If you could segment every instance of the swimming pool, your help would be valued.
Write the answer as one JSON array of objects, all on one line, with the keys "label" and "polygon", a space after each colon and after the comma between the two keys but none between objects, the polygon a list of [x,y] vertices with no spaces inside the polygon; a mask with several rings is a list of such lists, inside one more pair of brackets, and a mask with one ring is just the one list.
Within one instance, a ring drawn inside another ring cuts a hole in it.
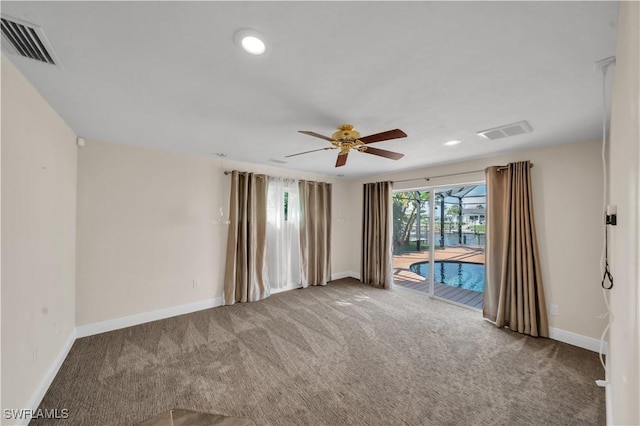
[{"label": "swimming pool", "polygon": [[[435,261],[434,280],[438,283],[443,283],[454,287],[467,289],[482,292],[484,291],[485,273],[485,264],[478,264],[461,262],[441,261]],[[410,267],[411,271],[428,279],[429,277],[429,261],[412,264]]]}]

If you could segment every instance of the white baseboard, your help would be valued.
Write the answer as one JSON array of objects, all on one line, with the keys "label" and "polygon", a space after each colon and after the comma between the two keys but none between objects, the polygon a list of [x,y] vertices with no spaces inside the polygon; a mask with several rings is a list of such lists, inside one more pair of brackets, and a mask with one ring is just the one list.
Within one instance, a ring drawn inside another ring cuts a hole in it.
[{"label": "white baseboard", "polygon": [[349,271],[342,271],[344,272],[332,273],[331,278],[332,281],[344,278],[351,277],[359,280],[360,278],[360,274],[359,272]]},{"label": "white baseboard", "polygon": [[[74,328],[69,335],[62,348],[51,365],[49,369],[40,383],[28,404],[27,407],[35,412],[40,404],[43,398],[57,374],[61,367],[76,339],[76,332]],[[15,421],[14,425],[27,425],[30,421],[29,417],[22,419],[14,419]]]},{"label": "white baseboard", "polygon": [[[551,339],[563,342],[595,352],[599,353],[600,349],[600,340],[571,332],[557,328],[549,327],[549,336]],[[603,349],[603,354],[608,354],[608,347],[607,342],[604,342]]]},{"label": "white baseboard", "polygon": [[223,302],[222,296],[216,298],[208,299],[158,310],[133,315],[99,322],[82,325],[76,327],[76,337],[80,338],[102,333],[145,323],[211,308],[215,307],[222,306]]}]

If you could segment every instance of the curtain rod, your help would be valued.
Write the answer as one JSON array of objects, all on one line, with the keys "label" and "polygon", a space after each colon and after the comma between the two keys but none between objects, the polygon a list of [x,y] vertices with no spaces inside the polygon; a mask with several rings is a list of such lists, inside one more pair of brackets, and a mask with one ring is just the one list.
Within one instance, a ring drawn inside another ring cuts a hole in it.
[{"label": "curtain rod", "polygon": [[[283,179],[284,180],[289,181],[296,180],[300,180],[295,178],[289,177],[283,177],[277,176],[275,178]],[[230,170],[224,170],[224,175],[229,175],[233,172]],[[265,174],[259,173],[261,174],[256,174],[258,178],[261,178],[267,174]],[[241,173],[253,173],[251,172],[238,172]]]},{"label": "curtain rod", "polygon": [[[475,173],[484,172],[485,168],[480,170],[476,170],[464,172],[454,173],[449,174],[439,175],[428,177],[415,178],[411,179],[397,180],[393,181],[393,183],[398,183],[414,181],[422,180],[429,181],[432,179],[438,178],[455,176]],[[501,171],[509,168],[508,166],[499,166],[497,171]],[[530,168],[533,168],[534,164],[530,162]]]},{"label": "curtain rod", "polygon": [[[224,175],[229,175],[233,172],[230,170],[224,170]],[[259,178],[263,178],[264,176],[263,174],[259,174],[253,173]],[[248,173],[246,172],[238,172],[241,173]],[[251,173],[250,171],[249,173]]]}]

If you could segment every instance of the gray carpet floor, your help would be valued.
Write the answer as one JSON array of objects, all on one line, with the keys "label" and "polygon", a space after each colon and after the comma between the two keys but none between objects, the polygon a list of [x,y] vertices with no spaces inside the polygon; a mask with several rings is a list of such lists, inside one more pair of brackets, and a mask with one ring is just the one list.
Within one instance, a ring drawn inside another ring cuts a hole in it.
[{"label": "gray carpet floor", "polygon": [[[259,302],[210,309],[77,340],[42,402],[40,409],[68,408],[70,417],[50,424],[122,425],[134,424],[171,409],[185,409],[251,419],[258,425],[311,425],[334,424],[401,425],[580,425],[605,423],[604,391],[593,383],[604,376],[596,353],[548,339],[533,338],[497,328],[482,319],[478,312],[439,302],[407,289],[380,290],[347,278],[324,286],[279,293]],[[39,419],[31,424],[47,424],[47,420]]]}]

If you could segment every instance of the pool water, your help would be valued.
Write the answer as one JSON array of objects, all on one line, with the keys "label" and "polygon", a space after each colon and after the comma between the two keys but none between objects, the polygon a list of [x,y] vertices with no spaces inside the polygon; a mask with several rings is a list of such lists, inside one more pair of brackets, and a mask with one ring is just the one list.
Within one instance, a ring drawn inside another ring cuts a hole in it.
[{"label": "pool water", "polygon": [[[485,272],[485,264],[478,264],[461,262],[439,261],[435,261],[434,280],[438,283],[443,283],[450,286],[481,292],[484,292]],[[429,280],[429,261],[412,264],[410,267],[411,271],[424,277]]]}]

